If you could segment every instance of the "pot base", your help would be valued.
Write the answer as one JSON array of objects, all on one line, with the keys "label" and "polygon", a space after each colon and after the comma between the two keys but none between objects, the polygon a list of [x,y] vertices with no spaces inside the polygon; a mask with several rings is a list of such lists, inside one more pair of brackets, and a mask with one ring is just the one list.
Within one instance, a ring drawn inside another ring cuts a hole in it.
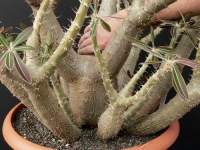
[{"label": "pot base", "polygon": [[[18,105],[10,111],[5,120],[3,127],[3,134],[5,139],[10,146],[16,150],[51,150],[50,148],[44,147],[30,142],[25,139],[18,134],[12,126],[11,122],[16,114],[19,110],[23,109],[23,105]],[[108,142],[105,142],[99,140],[101,143],[95,143],[94,145],[94,140],[97,140],[97,138],[95,139],[91,134],[95,135],[95,130],[89,129],[91,130],[87,130],[87,134],[81,136],[84,138],[80,138],[80,140],[74,143],[80,146],[78,149],[82,148],[83,150],[83,144],[86,149],[90,148],[95,149],[100,149],[96,147],[93,146],[97,146],[99,145],[104,146],[100,148],[103,149],[115,149],[109,145],[108,144],[108,143],[109,142],[114,144],[112,145],[116,145],[116,149],[122,148],[129,147],[133,145],[133,143],[130,143],[131,140],[134,141],[136,137],[132,136],[127,139],[127,136],[124,140],[122,137],[114,139],[108,141]],[[179,125],[176,121],[168,130],[158,137],[143,145],[144,146],[137,147],[138,150],[165,150],[166,149],[174,142],[178,135],[179,129]],[[159,147],[157,143],[162,143],[161,139],[166,138],[166,137],[170,138],[165,140],[165,143],[169,144],[168,145],[164,144],[159,144],[160,145]],[[64,145],[68,147],[62,147],[56,149],[59,149],[66,150],[71,148],[65,143]],[[91,145],[80,143],[81,140],[88,140],[87,142],[91,144]],[[156,149],[155,148],[151,149],[150,149],[154,144],[157,145]],[[30,116],[29,119],[34,120],[34,116]],[[32,124],[30,120],[24,119],[28,122]],[[32,129],[34,129],[34,127],[30,127],[30,124],[27,126]],[[136,150],[135,148],[133,149],[128,149],[131,150]],[[31,148],[27,146],[29,146],[34,146]],[[24,135],[24,132],[20,134]],[[121,143],[115,143],[118,142],[121,141]],[[150,146],[146,145],[150,143]],[[40,129],[41,127],[37,128]],[[137,144],[139,144],[138,141]],[[83,133],[85,132],[84,130]],[[85,138],[88,137],[90,138]],[[90,141],[92,140],[93,142]]]}]

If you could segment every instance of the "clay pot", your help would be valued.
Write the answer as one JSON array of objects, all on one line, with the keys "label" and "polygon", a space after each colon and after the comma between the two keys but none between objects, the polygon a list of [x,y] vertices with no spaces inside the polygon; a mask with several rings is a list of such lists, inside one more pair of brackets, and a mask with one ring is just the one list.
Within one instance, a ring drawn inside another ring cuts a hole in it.
[{"label": "clay pot", "polygon": [[[25,107],[21,104],[18,104],[8,113],[4,121],[3,126],[3,130],[2,128],[4,138],[10,147],[14,149],[15,150],[53,150],[53,149],[38,145],[31,142],[25,139],[16,132],[12,125],[12,120],[16,113],[17,112],[22,108]],[[143,145],[129,148],[125,150],[166,150],[174,143],[177,138],[178,137],[180,128],[179,125],[178,121],[174,123],[166,130],[166,131],[156,138],[150,141]]]}]

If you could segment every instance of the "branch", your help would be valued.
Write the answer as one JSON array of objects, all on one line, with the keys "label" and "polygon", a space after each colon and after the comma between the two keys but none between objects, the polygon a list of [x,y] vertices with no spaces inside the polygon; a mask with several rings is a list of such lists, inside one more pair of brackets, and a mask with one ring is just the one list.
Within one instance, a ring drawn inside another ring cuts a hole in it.
[{"label": "branch", "polygon": [[[196,106],[200,104],[200,94],[199,90],[200,86],[200,73],[199,68],[198,68],[194,70],[192,79],[188,85],[187,87],[189,96],[189,99],[184,101],[177,95],[177,96],[170,100],[171,101],[160,109],[155,112],[142,120],[142,121],[130,128],[130,131],[136,134],[143,134],[141,135],[147,134],[154,133],[166,127],[172,123],[174,121],[179,119]],[[198,48],[195,61],[198,63],[200,63],[200,51]],[[200,49],[200,45],[199,43],[199,47]]]},{"label": "branch", "polygon": [[103,57],[100,51],[101,50],[96,50],[95,48],[95,56],[97,57],[99,65],[98,64],[100,75],[101,73],[101,79],[102,77],[104,87],[106,91],[106,93],[111,104],[112,104],[116,101],[118,97],[118,93],[117,92],[114,88],[111,80],[110,77],[108,70],[107,71],[108,66],[105,59]]},{"label": "branch", "polygon": [[149,25],[153,14],[166,7],[170,4],[176,0],[155,0],[150,2],[149,1],[148,5],[142,6],[137,4],[137,1],[134,1],[128,16],[117,32],[114,35],[111,41],[106,48],[104,52],[105,57],[108,62],[109,66],[109,71],[112,75],[116,75],[119,71],[127,58],[129,54],[131,47],[132,41],[131,43],[130,37],[132,38],[136,38],[143,29]]},{"label": "branch", "polygon": [[71,119],[67,113],[63,113],[58,104],[58,101],[54,92],[50,85],[48,80],[43,80],[43,82],[38,84],[36,84],[32,87],[26,89],[26,91],[34,107],[41,119],[50,130],[56,135],[63,139],[67,142],[72,142],[76,140],[79,136],[80,134],[80,130],[75,126],[71,120]]},{"label": "branch", "polygon": [[[51,9],[48,15],[45,17],[41,26],[40,32],[40,36],[42,44],[40,45],[45,45],[48,38],[49,33],[50,33],[52,40],[51,38],[50,44],[53,44],[52,49],[56,49],[56,48],[60,42],[64,34],[63,30],[60,25],[52,9]],[[57,69],[66,81],[70,81],[79,76],[79,64],[81,63],[80,56],[72,49],[74,48],[70,48],[67,52],[65,52],[64,58],[60,62],[57,67]]]},{"label": "branch", "polygon": [[55,75],[52,75],[50,80],[51,82],[55,93],[58,101],[58,103],[63,110],[65,114],[66,113],[68,115],[70,115],[69,101],[64,92],[61,86],[59,79],[59,77],[57,78],[56,79]]},{"label": "branch", "polygon": [[199,90],[200,86],[200,80],[198,79],[199,80],[193,79],[189,84],[187,88],[188,88],[189,96],[189,100],[185,101],[181,100],[182,99],[178,96],[177,96],[170,101],[170,102],[154,113],[150,115],[130,129],[130,131],[134,133],[134,134],[145,135],[149,134],[154,133],[163,129],[169,125],[174,121],[179,119],[193,108],[199,104],[200,102],[200,94]]},{"label": "branch", "polygon": [[[164,67],[162,65],[161,67],[146,83],[140,90],[140,91],[136,93],[136,96],[138,97],[133,96],[132,102],[133,101],[143,102],[142,103],[144,104],[139,111],[135,111],[134,105],[129,108],[124,115],[124,116],[127,120],[127,122],[129,122],[133,125],[138,119],[150,113],[157,107],[159,103],[162,98],[171,87],[171,70],[168,71],[162,68]],[[189,41],[189,38],[187,36],[183,36],[181,40],[176,48],[176,51],[180,56],[185,58],[189,57],[194,47],[194,46],[191,42],[187,42]],[[198,32],[194,31],[193,30],[192,35],[196,35],[197,33]],[[151,89],[147,92],[146,93],[146,89]],[[144,102],[141,101],[146,101]],[[129,118],[131,117],[132,119]]]},{"label": "branch", "polygon": [[11,93],[15,96],[27,107],[32,111],[35,112],[33,111],[34,109],[31,102],[28,97],[27,93],[26,92],[19,82],[20,81],[17,81],[15,76],[13,76],[7,69],[6,71],[4,70],[5,71],[1,72],[0,76],[0,80],[2,83],[3,84],[8,88]]},{"label": "branch", "polygon": [[[130,96],[130,93],[131,95],[133,89],[134,89],[137,82],[144,73],[149,65],[148,66],[148,62],[152,60],[153,56],[154,55],[150,54],[149,55],[145,61],[143,65],[139,70],[131,79],[121,91],[120,93],[126,97],[126,96]],[[151,36],[149,33],[149,35],[141,40],[143,43],[147,43],[148,44],[151,40]],[[162,29],[161,28],[157,28],[155,31],[155,36],[156,36],[160,33]],[[140,51],[140,50],[135,48],[134,50],[134,48],[130,51]],[[132,58],[127,57],[130,59]],[[133,55],[132,57],[134,58]]]},{"label": "branch", "polygon": [[[128,104],[130,101],[129,99],[119,95],[115,102],[109,105],[109,106],[101,116],[99,119],[98,126],[98,131],[97,129],[98,134],[101,138],[106,139],[116,136],[119,131],[121,130],[124,120],[123,115],[127,108]],[[118,53],[124,52],[124,48],[123,43],[127,44],[126,42],[128,41],[131,48],[131,44],[130,40],[124,41],[128,32],[129,31],[133,31],[137,33],[136,30],[137,26],[141,26],[144,27],[143,24],[147,25],[150,20],[145,18],[147,17],[142,15],[148,15],[148,11],[143,12],[139,11],[142,10],[141,2],[135,1],[134,9],[131,12],[139,15],[133,16],[130,14],[128,18],[117,34],[116,38],[111,43],[112,48],[116,48],[120,47]],[[108,51],[104,51],[104,56],[109,60],[107,64],[109,64],[108,68],[116,67],[118,66],[114,66],[113,62],[110,62],[110,61],[108,53],[111,54],[111,59],[114,54],[112,51],[116,52],[115,49],[108,49],[106,50]],[[150,5],[150,8],[153,7],[153,8],[148,10],[152,13],[154,13],[150,11],[158,10],[156,9],[152,9],[154,8],[155,7]],[[113,58],[114,63],[120,64],[115,60]],[[121,55],[119,55],[118,59],[121,60]],[[114,45],[119,43],[123,44],[121,45]],[[107,50],[112,50],[111,53],[108,52],[110,51]],[[160,4],[164,2],[166,1],[162,1]],[[157,5],[161,7],[163,5]],[[111,72],[111,75],[113,75],[113,72]],[[118,125],[115,126],[114,123]],[[123,37],[123,39],[120,38]],[[130,28],[125,28],[128,27]],[[133,30],[131,29],[134,28]]]},{"label": "branch", "polygon": [[39,9],[37,12],[35,19],[33,23],[33,30],[29,38],[28,39],[26,44],[30,46],[35,48],[35,50],[33,51],[28,51],[26,54],[26,60],[27,60],[26,64],[31,68],[33,68],[33,73],[35,73],[35,68],[39,63],[38,54],[38,50],[40,46],[40,35],[39,37],[40,30],[42,23],[43,20],[46,15],[48,15],[49,12],[53,6],[54,2],[54,0],[43,0]]},{"label": "branch", "polygon": [[109,16],[117,12],[116,7],[117,0],[102,0],[99,12],[97,13],[101,16]]},{"label": "branch", "polygon": [[68,50],[70,49],[75,38],[82,26],[84,21],[87,14],[88,8],[90,4],[91,0],[82,0],[81,3],[81,4],[77,12],[77,14],[71,26],[67,32],[62,39],[59,45],[56,49],[55,51],[45,64],[40,68],[38,73],[37,80],[40,81],[49,76],[50,76],[55,69],[58,64],[59,64],[60,60],[64,57],[66,50]]}]

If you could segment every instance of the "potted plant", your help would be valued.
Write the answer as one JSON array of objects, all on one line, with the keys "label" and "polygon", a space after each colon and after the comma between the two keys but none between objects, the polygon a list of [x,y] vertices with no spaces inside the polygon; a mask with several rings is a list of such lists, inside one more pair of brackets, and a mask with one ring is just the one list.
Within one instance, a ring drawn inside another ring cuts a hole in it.
[{"label": "potted plant", "polygon": [[[198,22],[199,18],[186,19],[183,15],[181,21],[165,21],[156,27],[150,27],[152,23],[151,19],[154,14],[176,0],[167,0],[163,1],[157,0],[145,5],[144,1],[134,0],[129,7],[129,14],[104,51],[101,53],[96,36],[96,27],[101,24],[105,30],[110,31],[112,27],[100,16],[105,15],[111,15],[114,1],[102,0],[101,5],[96,0],[92,5],[90,0],[82,0],[69,29],[65,33],[61,28],[53,11],[56,0],[27,0],[33,10],[35,17],[32,28],[27,28],[14,39],[9,34],[1,34],[0,38],[1,50],[1,57],[0,61],[1,71],[0,80],[16,97],[20,99],[22,104],[30,110],[42,124],[48,128],[53,134],[62,139],[67,143],[74,143],[81,135],[81,129],[84,125],[97,127],[97,136],[103,140],[107,140],[117,136],[119,132],[125,130],[130,134],[147,136],[155,133],[167,127],[172,124],[163,134],[154,140],[150,141],[148,146],[146,144],[132,148],[154,150],[167,149],[174,141],[177,137],[179,128],[177,123],[171,124],[180,118],[194,107],[200,103],[200,74],[199,70],[200,52],[198,46],[198,39],[199,29]],[[91,34],[95,56],[89,55],[79,55],[73,50],[72,46],[87,16],[87,12],[90,7],[92,11],[91,20]],[[51,149],[36,145],[25,140],[16,133],[12,126],[12,122],[13,115],[23,107],[20,105],[9,113],[3,128],[4,137],[12,148],[21,150],[26,149]],[[172,32],[171,43],[167,46],[157,46],[154,41],[156,36],[161,32],[164,26],[170,26]],[[132,77],[127,75],[127,71],[133,73],[138,59],[140,50],[147,51],[149,55],[136,74]],[[147,67],[156,64],[156,70],[153,74],[149,74],[144,84],[133,95],[133,90],[137,86],[138,80],[143,77]],[[184,65],[191,67],[193,71],[192,77],[187,86],[181,74],[181,71]],[[165,102],[167,93],[173,87],[177,93],[168,103]],[[192,51],[193,47],[197,52],[195,61],[187,59]],[[149,27],[150,28],[149,34],[145,36],[140,32]],[[19,138],[13,140],[13,136]]]}]

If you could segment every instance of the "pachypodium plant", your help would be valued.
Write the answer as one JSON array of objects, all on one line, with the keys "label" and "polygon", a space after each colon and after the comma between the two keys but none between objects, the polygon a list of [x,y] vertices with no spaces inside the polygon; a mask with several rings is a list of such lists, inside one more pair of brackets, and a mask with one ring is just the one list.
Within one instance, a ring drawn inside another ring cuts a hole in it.
[{"label": "pachypodium plant", "polygon": [[[160,25],[152,27],[152,16],[157,12],[175,1],[176,0],[156,0],[150,1],[147,6],[144,0],[133,0],[133,2],[125,0],[104,0],[100,1],[84,0],[80,0],[80,5],[76,13],[75,19],[71,22],[71,26],[65,32],[60,26],[54,13],[54,8],[57,2],[56,0],[26,0],[33,10],[34,20],[32,28],[28,28],[23,31],[17,36],[11,36],[1,31],[0,40],[0,48],[1,52],[0,65],[1,69],[0,76],[0,81],[26,106],[37,116],[38,120],[42,123],[56,135],[68,142],[74,142],[81,134],[81,126],[86,125],[97,126],[97,135],[103,139],[108,139],[114,137],[122,130],[128,130],[131,134],[144,135],[154,133],[166,127],[184,115],[193,108],[200,103],[200,72],[199,68],[200,58],[199,34],[200,29],[198,16],[186,19],[183,15],[179,21],[172,21],[162,20]],[[110,33],[112,27],[103,18],[103,16],[112,17],[112,14],[121,9],[120,1],[128,9],[129,13],[106,47],[104,51],[101,51],[97,38],[97,27],[101,26]],[[79,33],[86,18],[88,18],[88,9],[92,10],[91,21],[91,34],[94,51],[94,55],[79,55],[73,47],[75,40]],[[171,30],[171,42],[167,46],[156,45],[155,42],[157,36],[166,26],[170,26]],[[159,64],[154,73],[149,74],[147,81],[138,90],[133,92],[138,82],[143,76],[149,65]],[[127,75],[127,72],[134,70],[141,50],[148,51],[149,55],[138,71],[132,76]],[[184,66],[192,67],[193,73],[188,84],[186,84],[182,76],[181,72]],[[166,103],[166,96],[171,88],[175,89],[177,95]],[[192,51],[196,51],[196,56],[195,60],[188,59]],[[150,27],[150,31],[147,35],[142,32]]]}]

